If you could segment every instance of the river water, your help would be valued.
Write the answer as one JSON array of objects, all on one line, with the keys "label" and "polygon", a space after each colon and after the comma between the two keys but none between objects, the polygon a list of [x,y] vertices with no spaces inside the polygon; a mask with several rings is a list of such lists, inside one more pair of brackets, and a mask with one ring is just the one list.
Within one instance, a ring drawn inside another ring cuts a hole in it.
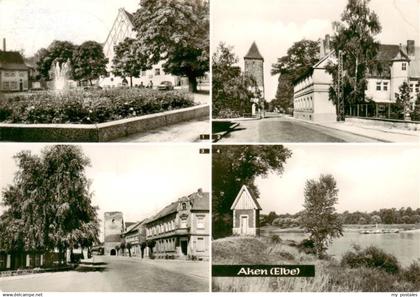
[{"label": "river water", "polygon": [[[340,259],[347,251],[352,250],[352,245],[356,244],[363,248],[370,246],[374,246],[382,249],[386,252],[394,255],[404,267],[410,264],[415,260],[420,259],[420,230],[416,230],[414,231],[403,231],[399,233],[371,234],[360,234],[356,232],[344,232],[343,236],[335,239],[328,249],[328,254],[337,258]],[[276,234],[283,240],[289,239],[290,240],[300,241],[309,236],[303,233],[285,233],[277,232],[277,230],[271,230],[266,232],[262,231],[262,235],[270,236]]]}]

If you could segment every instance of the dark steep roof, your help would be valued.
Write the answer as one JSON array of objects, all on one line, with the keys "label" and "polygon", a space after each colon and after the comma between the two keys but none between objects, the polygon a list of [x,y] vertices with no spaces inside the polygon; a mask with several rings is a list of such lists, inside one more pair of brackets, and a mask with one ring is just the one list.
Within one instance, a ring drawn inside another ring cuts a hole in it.
[{"label": "dark steep roof", "polygon": [[395,45],[381,44],[377,55],[377,60],[382,61],[391,61],[395,59],[400,55],[404,59],[408,60],[408,58],[405,52],[401,49],[399,45]]},{"label": "dark steep roof", "polygon": [[132,14],[128,12],[124,9],[125,12],[128,18],[132,25],[133,23],[134,25],[134,18],[133,14]]},{"label": "dark steep roof", "polygon": [[29,69],[27,65],[26,65],[22,56],[19,52],[11,51],[0,51],[0,67],[1,69],[14,70],[27,70]]},{"label": "dark steep roof", "polygon": [[260,53],[257,46],[255,42],[253,42],[248,52],[245,56],[244,59],[251,59],[264,60],[264,59]]},{"label": "dark steep roof", "polygon": [[[192,211],[197,210],[209,210],[209,193],[207,192],[196,192],[191,194],[187,197],[191,202],[192,206],[191,209]],[[177,212],[178,202],[179,204],[178,200],[174,202],[173,202],[166,206],[154,216],[145,220],[145,224],[146,223],[152,222],[161,218]]]}]

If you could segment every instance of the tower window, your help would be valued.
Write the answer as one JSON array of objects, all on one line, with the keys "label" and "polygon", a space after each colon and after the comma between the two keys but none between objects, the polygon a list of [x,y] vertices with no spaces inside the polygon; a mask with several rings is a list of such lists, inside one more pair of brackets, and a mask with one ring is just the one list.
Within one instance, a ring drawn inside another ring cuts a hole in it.
[{"label": "tower window", "polygon": [[406,65],[407,67],[406,63],[402,63],[402,70],[405,71],[406,71]]}]

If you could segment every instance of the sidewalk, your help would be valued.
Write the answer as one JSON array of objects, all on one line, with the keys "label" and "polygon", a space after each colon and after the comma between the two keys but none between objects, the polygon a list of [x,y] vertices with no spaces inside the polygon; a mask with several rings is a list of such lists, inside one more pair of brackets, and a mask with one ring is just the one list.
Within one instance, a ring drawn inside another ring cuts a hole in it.
[{"label": "sidewalk", "polygon": [[378,127],[346,122],[342,122],[322,123],[309,121],[300,119],[296,119],[292,117],[287,117],[291,120],[294,120],[308,123],[324,127],[338,130],[354,134],[360,136],[368,137],[374,139],[385,142],[391,142],[414,143],[420,143],[420,131],[413,131],[398,129],[391,129],[383,127]]}]

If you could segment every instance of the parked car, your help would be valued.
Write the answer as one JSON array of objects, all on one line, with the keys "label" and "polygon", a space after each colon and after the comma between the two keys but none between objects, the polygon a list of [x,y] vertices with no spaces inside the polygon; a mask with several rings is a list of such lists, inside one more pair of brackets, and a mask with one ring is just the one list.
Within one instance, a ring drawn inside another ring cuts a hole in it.
[{"label": "parked car", "polygon": [[173,84],[169,81],[164,81],[160,83],[157,87],[158,90],[173,90],[174,88]]}]

